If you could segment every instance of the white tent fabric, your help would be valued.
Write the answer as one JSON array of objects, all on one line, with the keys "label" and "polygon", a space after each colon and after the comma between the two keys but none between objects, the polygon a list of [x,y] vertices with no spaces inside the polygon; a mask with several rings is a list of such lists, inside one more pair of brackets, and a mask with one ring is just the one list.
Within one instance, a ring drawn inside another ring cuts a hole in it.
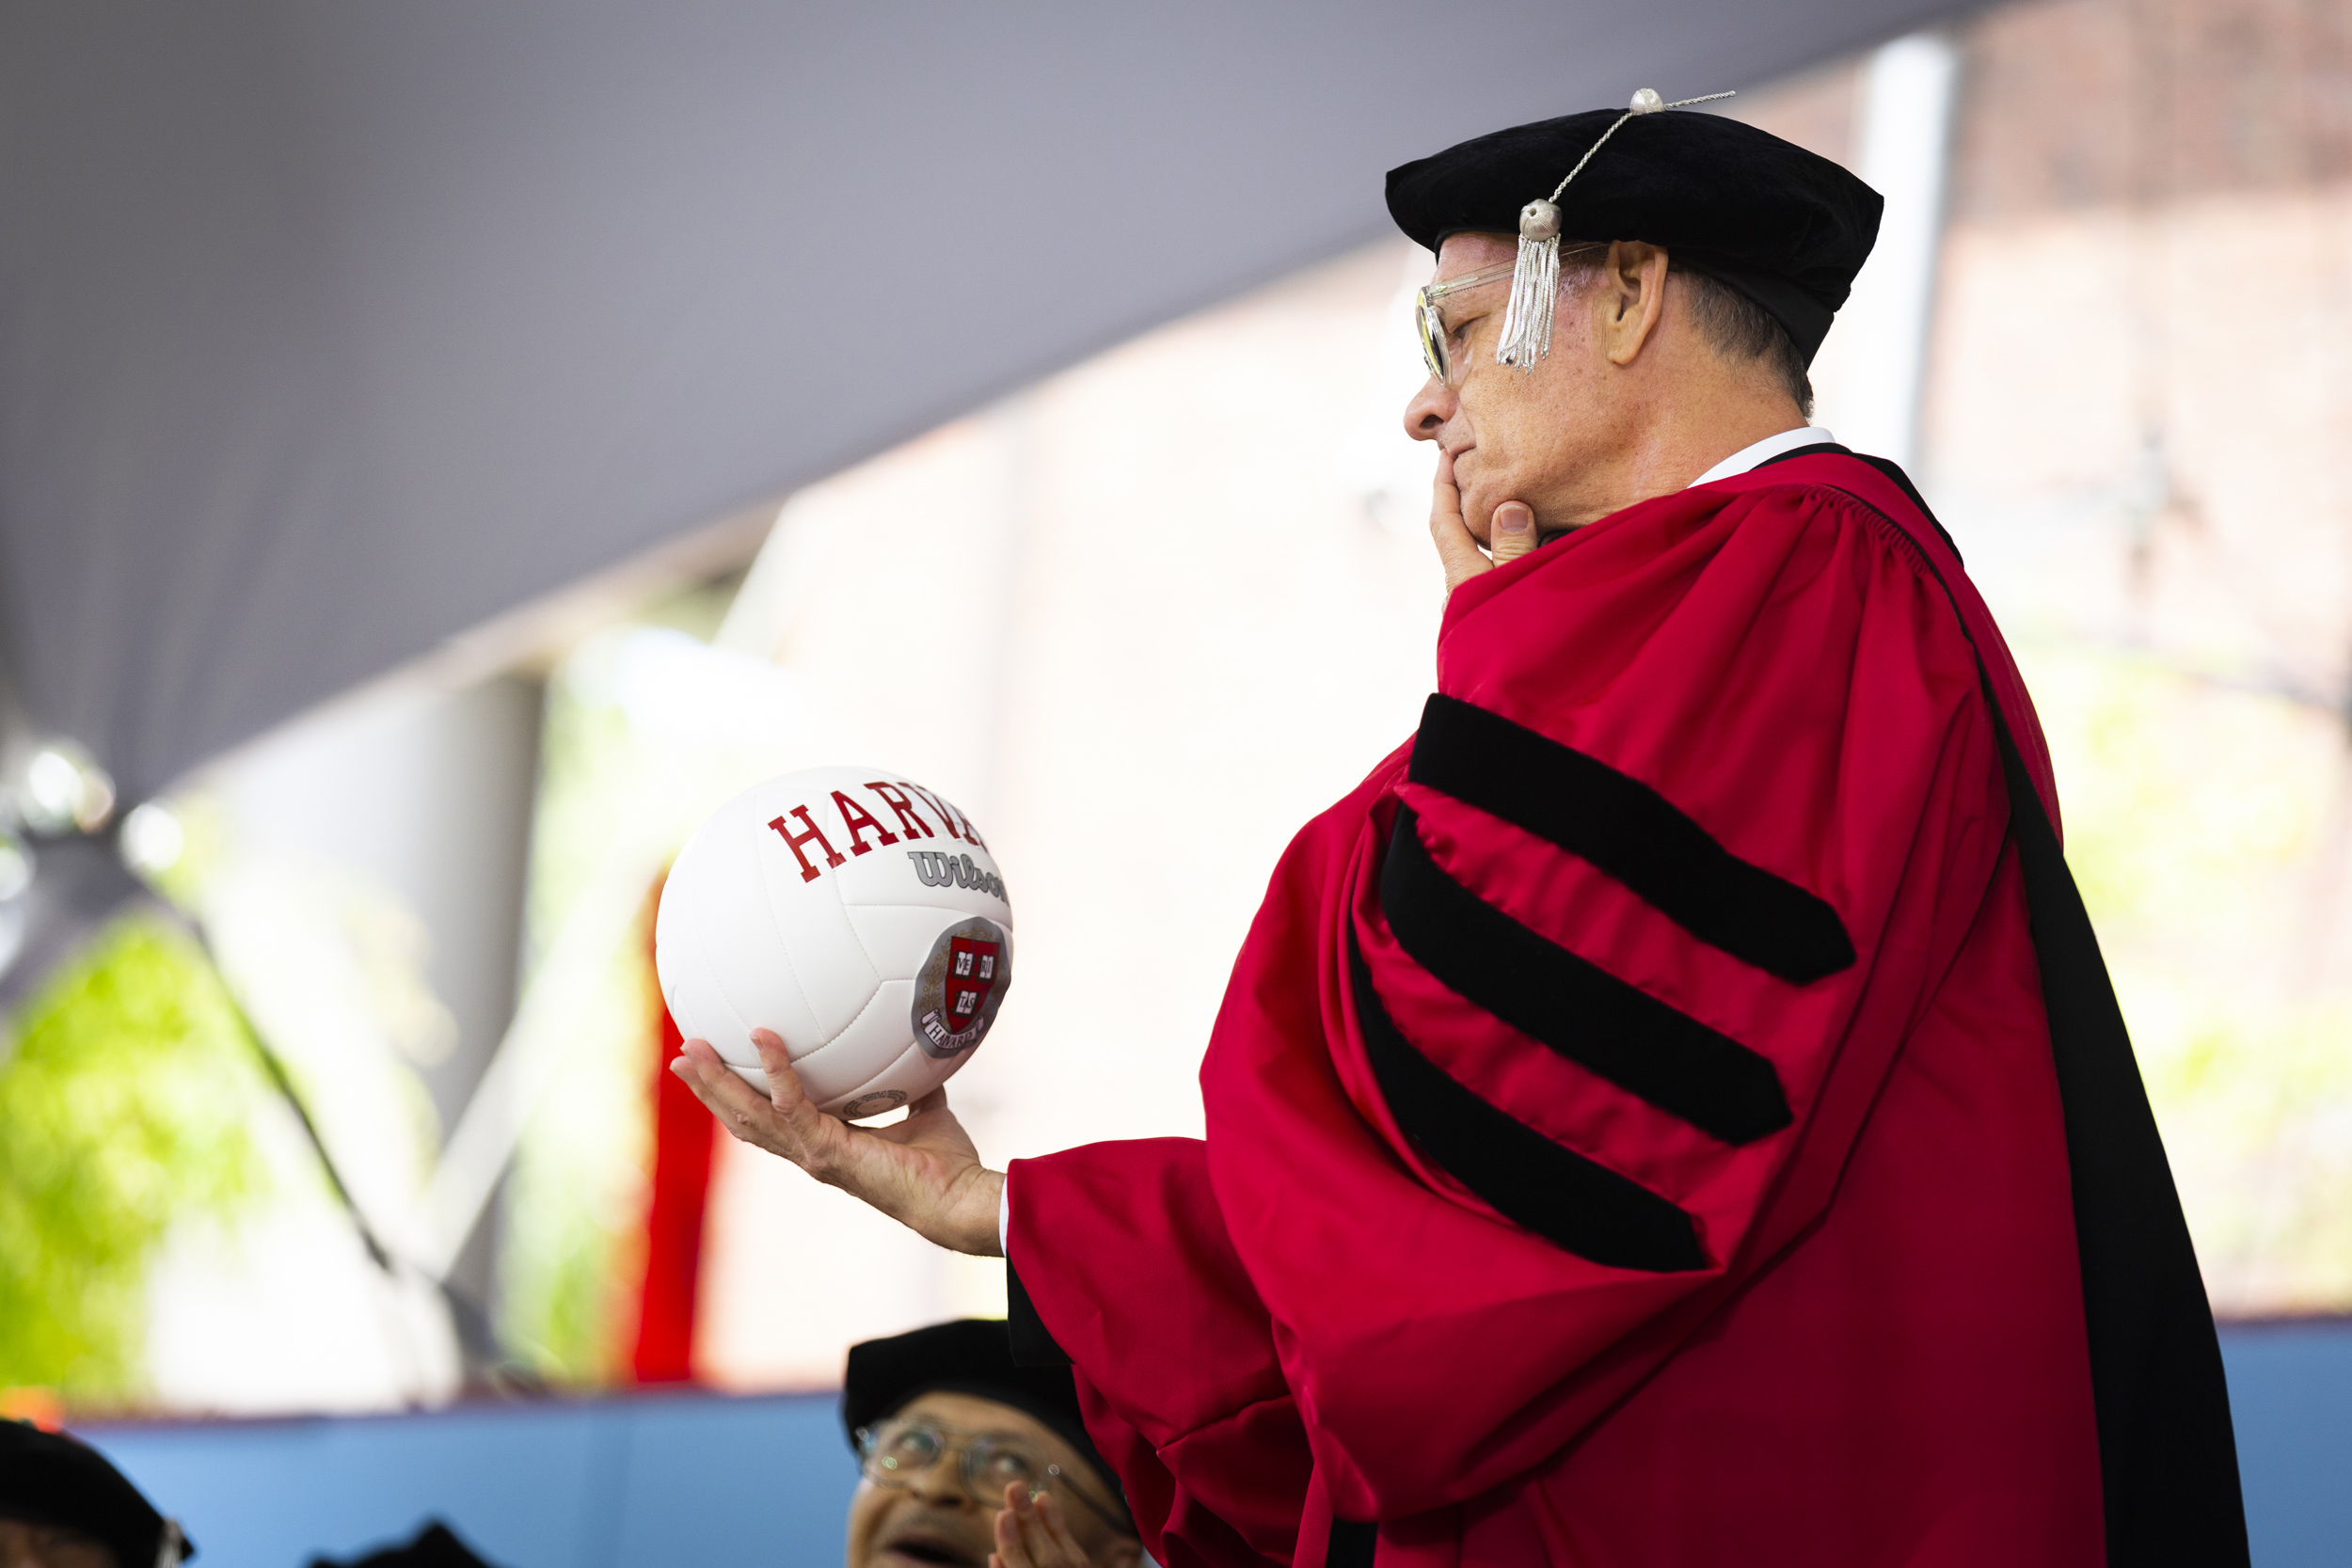
[{"label": "white tent fabric", "polygon": [[203,758],[518,603],[841,467],[1141,329],[1382,232],[1382,171],[1463,136],[1660,87],[1674,95],[1748,86],[1958,8],[1950,0],[1665,0],[1630,11],[1581,0],[1136,7],[675,0],[633,6],[562,0],[12,0],[0,19],[0,644],[32,723],[88,745],[135,801]]}]

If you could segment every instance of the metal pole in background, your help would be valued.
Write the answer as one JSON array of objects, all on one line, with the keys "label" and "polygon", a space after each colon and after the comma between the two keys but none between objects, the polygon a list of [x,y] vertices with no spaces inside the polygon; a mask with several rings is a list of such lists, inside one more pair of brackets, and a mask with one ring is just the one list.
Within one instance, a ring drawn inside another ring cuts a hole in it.
[{"label": "metal pole in background", "polygon": [[1943,31],[1922,31],[1883,45],[1869,56],[1863,77],[1855,162],[1856,173],[1886,198],[1878,241],[1832,334],[1837,373],[1821,419],[1846,445],[1915,469],[1919,453],[1919,429],[1961,66],[1960,47]]}]

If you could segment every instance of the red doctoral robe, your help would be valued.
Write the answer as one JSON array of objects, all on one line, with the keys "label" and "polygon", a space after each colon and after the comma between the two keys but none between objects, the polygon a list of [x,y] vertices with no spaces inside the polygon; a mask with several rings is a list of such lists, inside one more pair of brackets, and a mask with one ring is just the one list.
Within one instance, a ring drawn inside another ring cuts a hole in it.
[{"label": "red doctoral robe", "polygon": [[2209,1313],[2114,1003],[2056,847],[2054,784],[2033,710],[1993,622],[1906,480],[1833,447],[1627,508],[1454,592],[1440,630],[1438,686],[1416,736],[1293,841],[1240,955],[1201,1069],[1208,1137],[1090,1145],[1012,1167],[1008,1244],[1016,1343],[1072,1359],[1092,1434],[1124,1481],[1148,1548],[1167,1564],[2040,1566],[2246,1560],[2233,1452]]}]

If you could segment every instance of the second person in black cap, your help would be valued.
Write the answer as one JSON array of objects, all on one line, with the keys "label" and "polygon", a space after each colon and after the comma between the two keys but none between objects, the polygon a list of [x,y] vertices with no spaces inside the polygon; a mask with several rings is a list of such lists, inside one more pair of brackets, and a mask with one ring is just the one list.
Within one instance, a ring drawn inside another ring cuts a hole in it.
[{"label": "second person in black cap", "polygon": [[1017,1366],[1002,1320],[961,1320],[856,1345],[849,1354],[843,1398],[843,1421],[862,1468],[849,1517],[847,1568],[1136,1568],[1142,1553],[1118,1481],[1092,1445],[1067,1366]]}]

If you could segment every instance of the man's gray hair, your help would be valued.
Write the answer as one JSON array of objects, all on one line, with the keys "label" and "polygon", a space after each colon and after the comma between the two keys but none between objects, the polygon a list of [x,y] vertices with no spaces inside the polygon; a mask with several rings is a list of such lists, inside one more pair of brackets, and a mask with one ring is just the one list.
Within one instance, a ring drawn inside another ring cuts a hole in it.
[{"label": "man's gray hair", "polygon": [[1692,314],[1711,348],[1726,359],[1758,362],[1795,402],[1802,417],[1811,420],[1816,400],[1804,361],[1786,327],[1747,296],[1708,274],[1682,266],[1669,255],[1669,274],[1681,278],[1689,289]]},{"label": "man's gray hair", "polygon": [[[1727,283],[1681,263],[1668,250],[1664,267],[1692,290],[1692,316],[1710,348],[1725,358],[1756,364],[1797,404],[1797,414],[1814,420],[1814,379],[1804,373],[1804,356],[1797,352],[1797,340],[1761,306]],[[1598,277],[1609,253],[1608,245],[1597,241],[1560,245],[1560,288],[1580,289]]]},{"label": "man's gray hair", "polygon": [[[1692,316],[1711,350],[1728,360],[1757,363],[1795,403],[1802,417],[1811,420],[1816,399],[1804,359],[1787,328],[1751,299],[1714,277],[1677,261],[1669,251],[1669,273],[1688,286]],[[1585,287],[1602,272],[1609,246],[1597,241],[1561,247],[1561,277],[1563,290]]]}]

